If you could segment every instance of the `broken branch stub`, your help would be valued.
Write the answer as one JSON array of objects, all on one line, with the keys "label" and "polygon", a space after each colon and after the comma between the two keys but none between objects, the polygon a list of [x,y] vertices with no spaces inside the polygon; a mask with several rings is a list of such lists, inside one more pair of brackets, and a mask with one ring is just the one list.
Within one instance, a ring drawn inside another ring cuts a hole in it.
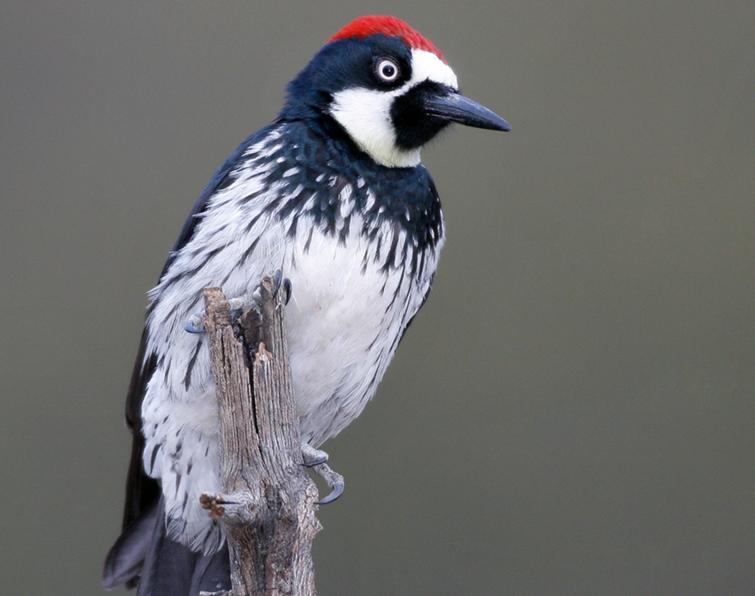
[{"label": "broken branch stub", "polygon": [[315,596],[313,563],[311,554],[312,542],[321,527],[315,516],[318,491],[302,466],[298,416],[293,395],[283,317],[286,298],[283,291],[276,291],[271,277],[264,277],[259,286],[259,310],[249,309],[233,322],[228,301],[219,288],[204,289],[205,309],[204,321],[209,341],[212,373],[215,379],[219,418],[221,474],[224,494],[206,494],[201,497],[202,506],[223,522],[230,553],[232,592],[234,596],[283,595]]}]

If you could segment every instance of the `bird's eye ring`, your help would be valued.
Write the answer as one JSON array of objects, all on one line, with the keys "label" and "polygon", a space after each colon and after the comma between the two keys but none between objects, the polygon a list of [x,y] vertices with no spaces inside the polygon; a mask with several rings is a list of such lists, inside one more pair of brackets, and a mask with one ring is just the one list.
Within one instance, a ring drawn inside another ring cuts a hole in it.
[{"label": "bird's eye ring", "polygon": [[399,65],[394,60],[387,58],[383,58],[378,61],[375,70],[377,76],[382,82],[389,83],[395,82],[398,78],[400,74]]}]

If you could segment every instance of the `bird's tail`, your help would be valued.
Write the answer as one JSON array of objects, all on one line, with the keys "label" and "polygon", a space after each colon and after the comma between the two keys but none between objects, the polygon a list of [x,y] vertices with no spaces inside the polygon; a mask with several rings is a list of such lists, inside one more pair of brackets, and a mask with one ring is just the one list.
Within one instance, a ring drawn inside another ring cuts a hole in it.
[{"label": "bird's tail", "polygon": [[130,588],[138,585],[137,596],[174,596],[179,595],[198,596],[200,591],[215,592],[231,589],[227,544],[217,552],[209,555],[193,552],[187,547],[168,538],[165,531],[164,510],[163,500],[161,498],[154,506],[145,512],[121,534],[109,551],[104,565],[103,586],[108,589],[124,584]]}]

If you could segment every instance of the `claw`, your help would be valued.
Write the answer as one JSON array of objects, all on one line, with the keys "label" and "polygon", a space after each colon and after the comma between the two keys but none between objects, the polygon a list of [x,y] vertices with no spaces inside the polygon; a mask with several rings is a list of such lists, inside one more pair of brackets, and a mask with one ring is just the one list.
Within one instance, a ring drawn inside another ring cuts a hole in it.
[{"label": "claw", "polygon": [[[262,300],[259,286],[249,295],[241,296],[229,299],[230,314],[232,319],[237,319],[243,312],[247,308],[251,307],[259,311]],[[274,271],[271,277],[273,284],[273,294],[275,295],[281,290],[285,293],[284,298],[284,303],[288,304],[292,291],[292,286],[291,282],[288,278],[284,278],[281,269]],[[202,313],[196,313],[190,317],[184,326],[184,330],[189,333],[196,334],[203,334],[207,332],[204,326]],[[326,458],[320,462],[319,461],[312,464],[313,465],[327,461],[327,453]]]},{"label": "claw", "polygon": [[196,314],[191,316],[188,322],[185,324],[184,329],[186,332],[194,334],[202,334],[206,333],[202,320],[202,316]]},{"label": "claw", "polygon": [[279,269],[273,273],[272,278],[273,286],[272,290],[274,296],[278,292],[281,286],[283,280],[283,276],[282,271]]},{"label": "claw", "polygon": [[281,289],[284,293],[284,304],[287,305],[290,299],[292,291],[292,285],[290,279],[283,277],[283,272],[279,269],[273,273],[271,278],[273,283],[272,291],[275,297]]},{"label": "claw", "polygon": [[319,464],[312,468],[315,472],[323,478],[329,486],[331,491],[327,496],[317,502],[318,505],[325,505],[333,502],[339,498],[343,493],[345,488],[345,484],[343,476],[334,471],[326,464]]},{"label": "claw", "polygon": [[334,471],[326,463],[329,457],[327,453],[313,447],[308,443],[302,443],[301,450],[303,465],[310,468],[324,480],[328,485],[330,489],[330,493],[325,497],[316,503],[322,505],[328,504],[338,499],[344,492],[345,485],[343,476]]}]

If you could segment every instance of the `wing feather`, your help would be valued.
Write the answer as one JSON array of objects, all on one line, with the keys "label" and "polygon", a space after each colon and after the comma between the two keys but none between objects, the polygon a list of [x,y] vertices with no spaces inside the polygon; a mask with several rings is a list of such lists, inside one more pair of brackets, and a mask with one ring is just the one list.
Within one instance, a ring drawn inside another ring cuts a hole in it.
[{"label": "wing feather", "polygon": [[[139,349],[133,369],[127,397],[125,414],[127,426],[132,432],[132,449],[126,485],[126,497],[123,518],[123,529],[128,528],[146,511],[152,508],[159,498],[160,490],[158,481],[147,476],[143,468],[142,458],[145,443],[142,428],[141,410],[147,386],[157,364],[155,353],[147,354],[148,332],[146,324],[142,334]],[[185,221],[160,275],[161,279],[168,271],[178,254],[191,240],[202,215],[206,210],[211,198],[217,190],[221,189],[232,180],[233,170],[248,147],[257,139],[267,133],[268,129],[263,129],[243,141],[216,172],[193,206],[191,212]],[[148,315],[157,302],[153,302],[148,310]]]}]

